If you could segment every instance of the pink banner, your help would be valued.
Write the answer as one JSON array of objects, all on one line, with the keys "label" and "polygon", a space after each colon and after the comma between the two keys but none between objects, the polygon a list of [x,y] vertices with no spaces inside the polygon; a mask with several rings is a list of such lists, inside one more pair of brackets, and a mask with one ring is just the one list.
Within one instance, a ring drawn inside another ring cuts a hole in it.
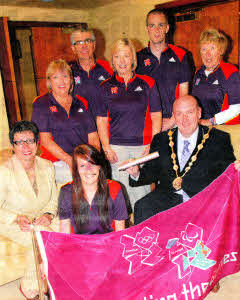
[{"label": "pink banner", "polygon": [[44,245],[45,251],[41,248],[42,256],[46,258],[45,267],[48,272],[48,278],[51,288],[52,299],[63,300],[71,299],[137,300],[180,300],[203,299],[221,278],[240,270],[239,256],[240,242],[239,201],[240,197],[239,188],[240,184],[239,174],[232,165],[209,186],[189,201],[167,211],[159,214],[138,225],[122,231],[101,235],[73,235],[45,232],[37,235],[40,247]]}]

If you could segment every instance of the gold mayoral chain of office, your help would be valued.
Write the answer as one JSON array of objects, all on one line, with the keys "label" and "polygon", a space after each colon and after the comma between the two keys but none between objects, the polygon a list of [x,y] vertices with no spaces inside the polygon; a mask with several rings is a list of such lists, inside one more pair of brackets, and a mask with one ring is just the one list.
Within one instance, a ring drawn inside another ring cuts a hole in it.
[{"label": "gold mayoral chain of office", "polygon": [[184,170],[184,172],[180,177],[178,174],[178,170],[179,168],[176,162],[176,155],[174,151],[174,144],[172,136],[173,135],[173,131],[171,130],[170,129],[168,133],[169,139],[169,145],[171,148],[172,153],[171,156],[173,163],[173,169],[175,170],[176,174],[177,177],[173,180],[173,183],[172,183],[175,190],[180,190],[182,187],[182,179],[191,168],[193,164],[197,159],[197,157],[199,153],[203,148],[204,144],[209,137],[209,134],[212,128],[213,127],[209,127],[209,129],[207,133],[205,135],[203,131],[203,138],[201,142],[197,147],[197,152],[192,156],[190,161]]}]

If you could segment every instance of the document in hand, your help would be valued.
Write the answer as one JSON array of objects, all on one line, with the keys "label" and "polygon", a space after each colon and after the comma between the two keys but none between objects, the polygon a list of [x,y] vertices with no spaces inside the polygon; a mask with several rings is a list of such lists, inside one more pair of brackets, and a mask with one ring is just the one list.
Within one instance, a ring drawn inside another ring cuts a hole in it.
[{"label": "document in hand", "polygon": [[119,166],[118,169],[119,171],[124,170],[128,168],[136,165],[141,164],[156,158],[159,157],[159,153],[158,152],[154,152],[152,153],[139,158],[135,159],[132,161],[125,164]]}]

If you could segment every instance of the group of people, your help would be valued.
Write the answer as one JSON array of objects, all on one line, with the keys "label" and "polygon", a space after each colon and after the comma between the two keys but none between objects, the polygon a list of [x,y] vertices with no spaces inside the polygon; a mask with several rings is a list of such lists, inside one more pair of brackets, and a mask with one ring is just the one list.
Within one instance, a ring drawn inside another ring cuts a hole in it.
[{"label": "group of people", "polygon": [[[240,78],[237,67],[222,61],[227,45],[227,38],[216,29],[207,29],[201,35],[199,45],[203,65],[196,73],[191,84],[192,76],[186,51],[179,47],[167,43],[166,36],[169,30],[167,15],[162,10],[154,9],[147,14],[146,26],[150,41],[148,47],[136,53],[132,42],[126,38],[118,40],[113,46],[110,59],[111,67],[108,62],[96,59],[94,52],[96,45],[95,37],[92,31],[83,27],[76,30],[71,34],[72,49],[78,59],[70,66],[61,58],[50,63],[46,73],[48,93],[35,99],[33,103],[32,121],[20,121],[11,128],[9,136],[14,154],[0,169],[0,209],[2,214],[0,230],[0,234],[8,237],[26,247],[28,260],[25,274],[20,289],[27,299],[38,299],[38,290],[31,241],[31,233],[34,228],[80,234],[98,234],[125,229],[125,221],[129,216],[126,202],[129,200],[137,224],[157,213],[183,203],[202,190],[224,171],[235,159],[229,135],[211,127],[211,125],[226,123],[236,124],[240,123]],[[155,151],[159,151],[159,158],[149,161],[141,167],[135,166],[123,171],[117,170],[120,163]],[[107,162],[110,162],[112,180],[106,177]],[[56,182],[63,184],[58,197]],[[36,155],[39,142],[41,146],[41,158]],[[150,186],[153,182],[156,188],[150,192]],[[192,95],[188,94],[192,83]],[[240,164],[236,162],[236,168],[240,169]]]}]

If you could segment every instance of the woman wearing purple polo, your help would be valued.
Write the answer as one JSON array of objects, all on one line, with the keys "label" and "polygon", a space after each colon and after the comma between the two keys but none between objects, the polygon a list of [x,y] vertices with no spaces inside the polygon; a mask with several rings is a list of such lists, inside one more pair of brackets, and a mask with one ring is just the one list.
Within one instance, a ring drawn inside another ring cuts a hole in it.
[{"label": "woman wearing purple polo", "polygon": [[200,124],[208,126],[218,124],[240,124],[240,77],[238,69],[233,65],[222,60],[227,48],[228,41],[225,35],[215,29],[206,29],[201,33],[199,45],[200,45],[200,54],[202,59],[203,65],[196,73],[193,82],[192,95],[198,98],[202,111],[202,119],[200,120]]},{"label": "woman wearing purple polo", "polygon": [[151,77],[137,74],[135,72],[137,62],[136,57],[136,53],[132,42],[125,38],[117,41],[112,48],[111,63],[115,72],[112,77],[101,84],[100,89],[99,105],[97,115],[97,126],[100,139],[107,158],[111,164],[112,170],[112,178],[124,184],[127,190],[132,209],[136,201],[146,195],[150,190],[150,186],[143,186],[135,188],[130,187],[128,181],[128,175],[124,172],[118,172],[118,163],[134,157],[138,157],[148,154],[149,148],[152,138],[156,133],[160,132],[162,116],[160,96],[155,81]]},{"label": "woman wearing purple polo", "polygon": [[114,225],[115,231],[121,230],[125,228],[125,221],[128,217],[125,201],[122,192],[120,184],[111,180],[107,180],[104,174],[105,162],[105,157],[91,145],[80,145],[75,148],[73,155],[73,182],[62,187],[59,196],[59,207],[60,231],[64,233],[71,233],[71,224],[76,234],[100,234],[113,231],[112,223],[114,220]]},{"label": "woman wearing purple polo", "polygon": [[37,124],[40,131],[40,140],[42,153],[41,157],[48,159],[54,162],[56,174],[56,182],[65,183],[71,180],[72,154],[75,147],[80,144],[87,143],[92,145],[99,149],[100,145],[95,123],[91,115],[85,106],[86,100],[83,98],[79,99],[72,97],[71,93],[73,88],[73,78],[71,68],[64,60],[60,59],[50,63],[46,73],[47,81],[48,93],[35,99],[33,105],[33,109],[32,120]]}]

